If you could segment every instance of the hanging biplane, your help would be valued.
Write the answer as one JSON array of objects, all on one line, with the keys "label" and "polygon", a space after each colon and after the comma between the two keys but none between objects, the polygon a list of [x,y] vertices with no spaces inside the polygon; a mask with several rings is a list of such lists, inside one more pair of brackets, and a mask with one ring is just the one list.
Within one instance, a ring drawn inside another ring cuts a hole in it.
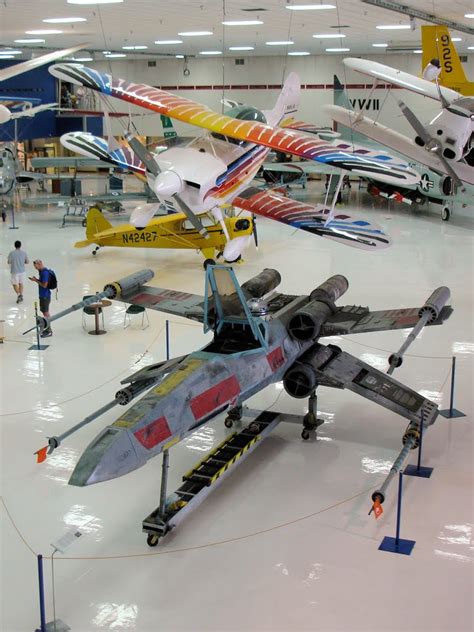
[{"label": "hanging biplane", "polygon": [[[208,232],[197,215],[210,212],[226,234],[225,259],[231,262],[239,257],[247,242],[230,238],[224,223],[223,209],[244,194],[270,150],[284,152],[332,166],[336,170],[345,170],[361,175],[376,174],[386,182],[418,182],[419,176],[406,162],[393,158],[383,152],[373,152],[363,147],[352,147],[346,143],[329,142],[293,129],[281,129],[279,123],[298,107],[300,89],[298,77],[294,74],[289,75],[273,110],[261,111],[249,106],[240,106],[225,115],[217,113],[204,106],[153,87],[127,82],[77,64],[59,64],[50,68],[50,72],[56,77],[138,105],[161,114],[206,129],[208,133],[195,139],[185,146],[170,148],[156,156],[147,151],[133,134],[126,135],[127,142],[143,164],[137,170],[146,175],[150,187],[159,200],[184,213],[189,221],[204,238],[208,238]],[[333,226],[335,197],[331,208],[321,205],[312,206],[312,214],[306,214],[302,222],[297,204],[286,198],[277,200],[281,208],[292,202],[295,215],[288,213],[280,220],[295,227],[308,227],[313,217],[318,220],[313,223],[320,229],[322,217],[326,235],[331,232],[337,237],[340,231],[340,226]],[[62,137],[63,145],[86,156],[114,161],[116,151],[102,139],[78,132]],[[368,248],[388,245],[389,241],[381,230],[364,221],[354,220],[346,213],[345,230],[362,239],[342,239],[353,245]],[[277,212],[276,199],[263,196],[254,204],[251,212],[272,217],[271,210]],[[131,222],[136,228],[144,228],[152,217],[149,212],[132,213]]]}]

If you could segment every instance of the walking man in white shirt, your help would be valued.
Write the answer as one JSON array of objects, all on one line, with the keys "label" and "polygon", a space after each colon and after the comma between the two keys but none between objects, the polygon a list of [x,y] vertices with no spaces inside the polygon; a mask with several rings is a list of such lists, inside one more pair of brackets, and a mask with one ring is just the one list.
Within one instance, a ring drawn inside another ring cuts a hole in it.
[{"label": "walking man in white shirt", "polygon": [[23,302],[23,291],[24,283],[26,278],[25,265],[29,263],[28,255],[25,251],[21,249],[21,241],[15,241],[14,245],[16,250],[11,251],[8,256],[7,262],[10,266],[11,282],[14,290],[17,295],[16,304]]}]

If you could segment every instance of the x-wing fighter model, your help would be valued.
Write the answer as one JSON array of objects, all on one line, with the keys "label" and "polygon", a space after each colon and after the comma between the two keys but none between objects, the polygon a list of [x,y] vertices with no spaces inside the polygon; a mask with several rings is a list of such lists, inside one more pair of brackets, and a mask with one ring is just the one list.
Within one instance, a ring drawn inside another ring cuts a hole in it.
[{"label": "x-wing fighter model", "polygon": [[[123,380],[115,399],[59,437],[51,437],[47,446],[37,452],[39,463],[60,445],[63,439],[117,404],[127,405],[139,394],[149,391],[113,423],[104,428],[81,455],[68,484],[82,487],[116,478],[143,466],[152,458],[170,448],[208,421],[226,412],[226,426],[230,427],[242,417],[242,403],[271,384],[282,381],[287,394],[296,398],[309,398],[309,410],[303,421],[302,438],[307,440],[321,422],[317,417],[316,389],[320,386],[349,390],[407,419],[409,424],[404,436],[407,450],[417,444],[421,427],[426,428],[433,424],[438,414],[437,404],[391,377],[391,373],[402,364],[403,354],[424,325],[441,325],[453,311],[446,304],[450,294],[448,288],[438,287],[421,307],[375,311],[354,305],[336,306],[338,301],[348,288],[348,282],[342,274],[330,277],[307,295],[298,296],[273,292],[281,280],[277,270],[266,269],[240,286],[231,267],[207,266],[204,296],[144,285],[154,274],[149,269],[105,286],[104,291],[56,315],[57,319],[103,296],[203,323],[204,332],[212,332],[212,340],[201,349],[179,358],[149,366]],[[414,328],[399,351],[390,357],[388,373],[383,372],[331,344],[323,345],[319,339],[329,336],[410,328]],[[247,430],[257,441],[258,422]]]},{"label": "x-wing fighter model", "polygon": [[429,73],[434,73],[434,77],[438,80],[439,84],[447,88],[453,89],[462,95],[474,97],[474,82],[467,79],[466,75],[455,46],[451,38],[448,28],[444,25],[421,25],[422,39],[422,70],[424,78],[428,78]]},{"label": "x-wing fighter model", "polygon": [[[292,129],[281,129],[278,123],[296,109],[299,98],[299,81],[296,75],[290,74],[273,110],[263,112],[247,106],[241,106],[229,116],[216,113],[204,106],[153,87],[128,82],[77,64],[59,64],[50,68],[50,72],[56,77],[132,103],[178,120],[206,129],[209,133],[196,139],[184,147],[174,147],[155,156],[146,151],[133,135],[128,135],[127,140],[134,153],[141,159],[150,187],[161,201],[174,204],[177,210],[185,213],[188,219],[205,238],[207,233],[197,215],[211,211],[224,230],[222,207],[233,201],[250,183],[271,149],[289,153],[361,174],[378,173],[386,182],[416,182],[420,178],[405,162],[393,159],[387,155],[374,154],[365,148],[352,148],[346,144],[330,143]],[[98,155],[96,140],[76,134],[72,139],[78,152],[104,159],[107,152],[103,151]],[[244,242],[234,244],[229,239],[224,254],[226,260],[232,261],[240,255]],[[143,228],[151,218],[147,213],[140,217],[132,215],[131,221],[136,227]],[[317,212],[325,209],[316,207]]]},{"label": "x-wing fighter model", "polygon": [[463,191],[465,184],[474,185],[474,149],[472,142],[474,135],[474,99],[470,97],[461,97],[455,91],[376,62],[353,58],[344,59],[345,66],[374,78],[376,83],[382,81],[439,101],[442,107],[441,112],[428,123],[423,125],[416,115],[402,100],[398,101],[401,110],[415,132],[414,138],[409,138],[358,113],[333,105],[324,106],[325,111],[336,121],[424,165],[444,176],[442,189],[451,195],[457,191]]}]

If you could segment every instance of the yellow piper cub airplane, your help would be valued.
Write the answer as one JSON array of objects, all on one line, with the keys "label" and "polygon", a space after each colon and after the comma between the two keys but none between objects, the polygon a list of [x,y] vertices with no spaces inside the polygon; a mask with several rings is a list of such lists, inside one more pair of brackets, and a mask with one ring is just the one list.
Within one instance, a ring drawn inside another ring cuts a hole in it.
[{"label": "yellow piper cub airplane", "polygon": [[[211,217],[206,222],[206,216],[200,218],[207,224],[206,229],[209,235],[208,239],[204,238],[191,224],[184,213],[174,213],[153,218],[147,225],[145,229],[138,229],[130,224],[124,224],[113,226],[103,215],[101,211],[97,206],[93,206],[88,211],[86,223],[86,239],[75,244],[75,248],[83,248],[95,243],[94,256],[101,247],[152,248],[188,249],[200,251],[205,259],[204,267],[211,263],[215,264],[215,258],[222,254],[226,243],[226,236],[221,226]],[[254,224],[252,217],[248,216],[225,217],[224,221],[230,238],[252,236]]]}]

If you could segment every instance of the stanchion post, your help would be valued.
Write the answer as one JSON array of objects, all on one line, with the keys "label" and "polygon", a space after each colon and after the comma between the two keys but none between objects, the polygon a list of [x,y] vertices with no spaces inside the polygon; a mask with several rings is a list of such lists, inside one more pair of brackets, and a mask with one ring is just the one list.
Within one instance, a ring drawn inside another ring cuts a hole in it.
[{"label": "stanchion post", "polygon": [[170,331],[170,323],[168,319],[166,321],[165,331],[166,335],[166,359],[169,360],[170,358],[170,335],[169,337]]},{"label": "stanchion post", "polygon": [[458,410],[454,408],[454,392],[455,386],[456,364],[456,358],[454,355],[452,358],[451,374],[450,395],[450,408],[439,411],[440,415],[446,418],[458,418],[467,416],[463,412]]},{"label": "stanchion post", "polygon": [[39,588],[39,595],[40,617],[40,628],[34,632],[46,632],[45,600],[44,599],[44,587],[43,564],[43,558],[41,554],[38,554],[37,557],[38,580]]},{"label": "stanchion post", "polygon": [[402,507],[403,473],[401,470],[399,473],[399,481],[397,505],[396,534],[395,538],[386,535],[379,547],[379,550],[389,552],[406,555],[410,555],[415,544],[415,540],[409,540],[400,538],[401,509]]}]

